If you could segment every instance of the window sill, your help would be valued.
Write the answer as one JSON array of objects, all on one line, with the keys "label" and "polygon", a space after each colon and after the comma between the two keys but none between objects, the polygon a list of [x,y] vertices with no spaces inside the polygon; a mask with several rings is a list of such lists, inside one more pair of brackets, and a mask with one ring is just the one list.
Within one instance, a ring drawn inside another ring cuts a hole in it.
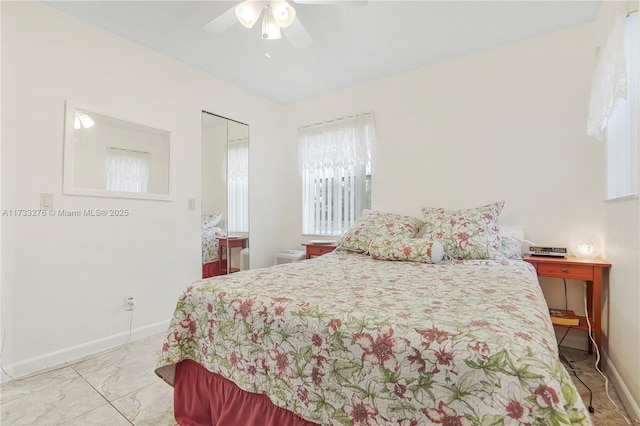
[{"label": "window sill", "polygon": [[629,200],[635,200],[640,198],[640,194],[632,194],[630,195],[622,196],[609,199],[605,199],[604,202],[607,203],[619,202]]}]

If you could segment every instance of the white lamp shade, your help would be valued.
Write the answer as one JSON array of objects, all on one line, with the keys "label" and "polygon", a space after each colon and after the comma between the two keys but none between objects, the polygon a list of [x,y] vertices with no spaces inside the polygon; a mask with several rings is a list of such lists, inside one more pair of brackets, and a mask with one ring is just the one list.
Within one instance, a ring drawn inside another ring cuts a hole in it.
[{"label": "white lamp shade", "polygon": [[276,22],[281,28],[285,28],[292,24],[296,17],[295,9],[284,0],[275,0],[270,3],[270,7],[274,18]]},{"label": "white lamp shade", "polygon": [[240,23],[247,28],[252,28],[259,18],[264,4],[260,1],[251,0],[247,0],[237,6],[235,10],[236,16]]},{"label": "white lamp shade", "polygon": [[588,259],[592,259],[599,256],[601,253],[601,243],[600,239],[597,235],[593,234],[583,234],[576,237],[571,240],[570,245],[571,250],[576,257]]},{"label": "white lamp shade", "polygon": [[273,40],[281,38],[281,33],[280,26],[277,24],[270,11],[267,9],[264,14],[262,26],[262,38],[266,40]]}]

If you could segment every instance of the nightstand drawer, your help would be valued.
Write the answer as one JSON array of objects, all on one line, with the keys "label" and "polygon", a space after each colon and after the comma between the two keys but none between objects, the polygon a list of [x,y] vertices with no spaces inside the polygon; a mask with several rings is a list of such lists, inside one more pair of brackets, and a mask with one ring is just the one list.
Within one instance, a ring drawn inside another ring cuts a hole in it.
[{"label": "nightstand drawer", "polygon": [[594,269],[592,265],[560,264],[539,263],[537,268],[538,276],[557,277],[562,277],[592,281],[594,276]]},{"label": "nightstand drawer", "polygon": [[335,250],[336,246],[334,242],[328,243],[315,243],[311,242],[309,243],[301,244],[306,247],[306,258],[308,259],[326,254],[331,252]]},{"label": "nightstand drawer", "polygon": [[332,252],[335,248],[335,246],[331,245],[325,245],[321,246],[315,246],[309,249],[310,254],[314,256],[318,256]]}]

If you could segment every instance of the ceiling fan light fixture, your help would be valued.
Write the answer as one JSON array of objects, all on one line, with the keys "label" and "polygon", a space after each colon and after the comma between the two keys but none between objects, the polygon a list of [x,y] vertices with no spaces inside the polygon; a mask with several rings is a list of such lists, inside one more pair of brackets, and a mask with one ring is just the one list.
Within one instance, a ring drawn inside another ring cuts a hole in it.
[{"label": "ceiling fan light fixture", "polygon": [[236,16],[240,23],[247,28],[252,28],[259,18],[262,11],[263,5],[261,1],[247,0],[237,6],[235,10]]},{"label": "ceiling fan light fixture", "polygon": [[296,17],[296,12],[294,8],[284,0],[275,0],[270,3],[270,7],[273,17],[278,25],[282,28],[285,28],[292,24]]},{"label": "ceiling fan light fixture", "polygon": [[277,23],[272,14],[270,9],[266,7],[264,14],[262,25],[262,38],[266,40],[273,40],[281,38],[281,31],[280,27]]},{"label": "ceiling fan light fixture", "polygon": [[74,129],[91,128],[95,123],[93,119],[87,114],[83,112],[76,110],[74,118]]}]

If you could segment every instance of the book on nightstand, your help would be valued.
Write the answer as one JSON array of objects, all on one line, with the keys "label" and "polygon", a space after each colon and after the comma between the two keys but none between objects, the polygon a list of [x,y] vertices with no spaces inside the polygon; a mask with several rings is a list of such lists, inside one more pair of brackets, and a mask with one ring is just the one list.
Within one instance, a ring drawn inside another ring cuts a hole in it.
[{"label": "book on nightstand", "polygon": [[579,318],[575,314],[572,310],[553,309],[549,309],[551,320],[553,324],[568,326],[578,326],[580,322]]}]

